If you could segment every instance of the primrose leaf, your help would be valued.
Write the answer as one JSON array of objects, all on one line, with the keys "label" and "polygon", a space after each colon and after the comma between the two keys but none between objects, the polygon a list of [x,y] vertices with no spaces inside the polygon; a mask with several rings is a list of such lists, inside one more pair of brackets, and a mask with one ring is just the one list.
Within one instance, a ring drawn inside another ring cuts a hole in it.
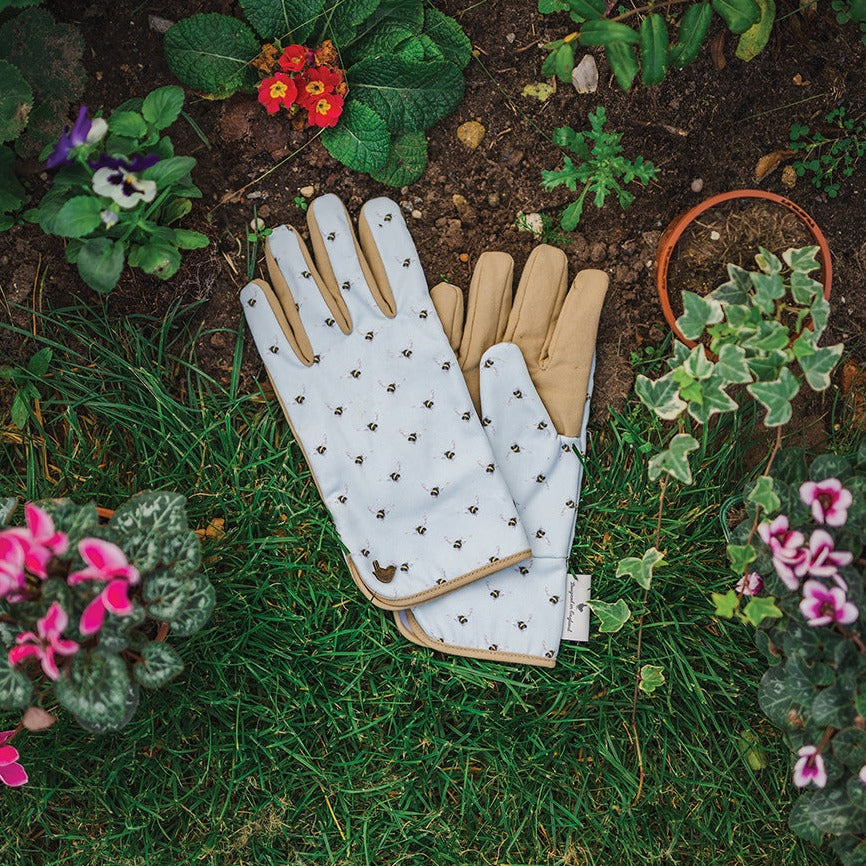
[{"label": "primrose leaf", "polygon": [[661,666],[646,664],[641,667],[638,686],[640,690],[649,695],[665,683],[664,670]]},{"label": "primrose leaf", "polygon": [[427,140],[423,131],[403,133],[393,137],[387,161],[381,169],[369,173],[373,179],[390,186],[401,187],[414,182],[421,176],[427,164]]},{"label": "primrose leaf", "polygon": [[590,601],[589,606],[600,621],[599,629],[600,633],[617,633],[632,616],[631,610],[623,599],[618,599],[614,604],[601,601]]},{"label": "primrose leaf", "polygon": [[699,444],[695,438],[688,434],[681,433],[674,436],[671,440],[668,448],[651,458],[648,465],[648,472],[650,480],[657,480],[663,472],[686,484],[692,484],[692,474],[687,455],[698,448]]},{"label": "primrose leaf", "polygon": [[635,392],[644,404],[661,418],[665,420],[674,420],[687,408],[687,404],[679,397],[679,386],[674,377],[673,372],[669,372],[655,381],[641,375],[636,376]]},{"label": "primrose leaf", "polygon": [[654,569],[665,565],[662,555],[655,547],[650,547],[641,558],[635,557],[629,557],[620,561],[616,570],[616,577],[630,576],[643,588],[648,590],[651,586]]},{"label": "primrose leaf", "polygon": [[293,42],[304,44],[312,34],[317,20],[323,9],[322,0],[241,0],[240,4],[248,21],[264,41],[279,40],[284,46]]},{"label": "primrose leaf", "polygon": [[792,415],[791,401],[800,389],[800,383],[787,367],[783,367],[777,380],[770,382],[755,382],[746,386],[746,390],[767,409],[764,425],[768,427],[784,425],[789,421]]},{"label": "primrose leaf", "polygon": [[720,303],[710,296],[702,297],[692,292],[684,291],[682,295],[684,312],[676,321],[677,326],[681,332],[687,339],[696,340],[701,336],[706,326],[720,322],[723,318],[723,311]]},{"label": "primrose leaf", "polygon": [[0,60],[0,142],[16,139],[27,124],[30,112],[33,106],[33,93],[31,88],[16,66],[4,60]]},{"label": "primrose leaf", "polygon": [[339,121],[335,127],[326,128],[322,134],[322,142],[331,155],[351,169],[364,172],[377,172],[384,169],[389,160],[392,138],[384,119],[364,103],[350,99],[345,105]]}]

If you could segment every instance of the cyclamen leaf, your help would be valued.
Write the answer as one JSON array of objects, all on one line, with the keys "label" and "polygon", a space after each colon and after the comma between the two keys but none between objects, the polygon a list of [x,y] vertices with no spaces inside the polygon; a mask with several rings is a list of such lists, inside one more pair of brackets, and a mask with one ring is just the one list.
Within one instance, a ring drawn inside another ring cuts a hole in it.
[{"label": "cyclamen leaf", "polygon": [[663,17],[657,13],[650,13],[642,22],[640,32],[640,51],[642,71],[642,84],[647,85],[655,85],[664,80],[667,71],[668,49],[668,34],[667,25]]},{"label": "cyclamen leaf", "polygon": [[29,705],[33,689],[32,682],[24,673],[9,665],[6,648],[0,654],[0,710],[13,710],[23,708]]},{"label": "cyclamen leaf", "polygon": [[815,825],[809,817],[808,810],[811,797],[811,793],[802,794],[795,802],[788,819],[788,826],[796,835],[815,845],[820,845],[823,841],[823,833]]},{"label": "cyclamen leaf", "polygon": [[723,311],[720,303],[710,296],[702,297],[692,292],[684,291],[682,295],[684,312],[676,321],[677,326],[687,339],[696,340],[701,336],[706,326],[720,322],[723,318]]},{"label": "cyclamen leaf", "polygon": [[617,633],[632,616],[631,610],[623,599],[618,599],[614,604],[601,601],[590,601],[589,605],[592,611],[600,619],[599,632],[604,633]]},{"label": "cyclamen leaf", "polygon": [[819,692],[812,704],[812,717],[815,723],[822,726],[832,726],[838,729],[842,729],[853,723],[856,715],[854,704],[854,689],[851,674],[841,674],[836,682]]},{"label": "cyclamen leaf", "polygon": [[759,507],[769,515],[776,513],[779,509],[781,505],[781,501],[775,491],[773,478],[762,474],[756,481],[754,486],[748,495],[747,500],[753,503]]},{"label": "cyclamen leaf", "polygon": [[640,690],[649,695],[664,684],[665,680],[662,667],[650,664],[646,664],[641,667],[638,685]]},{"label": "cyclamen leaf", "polygon": [[179,21],[166,32],[164,39],[164,51],[169,68],[184,84],[213,98],[225,98],[245,86],[252,86],[255,81],[254,71],[248,63],[260,53],[260,41],[249,27],[238,19],[216,13],[201,13]]},{"label": "cyclamen leaf", "polygon": [[792,408],[790,402],[799,391],[800,385],[796,377],[784,366],[778,380],[771,382],[755,382],[746,386],[747,391],[765,407],[767,411],[764,421],[765,426],[771,427],[784,425],[789,421],[792,415]]},{"label": "cyclamen leaf", "polygon": [[815,791],[808,805],[807,812],[809,818],[817,829],[822,833],[840,834],[851,830],[857,817],[857,810],[849,801],[844,788],[828,788]]},{"label": "cyclamen leaf", "polygon": [[763,675],[760,682],[758,692],[758,700],[760,708],[773,724],[785,730],[790,730],[792,718],[801,718],[802,708],[792,699],[788,686],[784,669],[780,667],[771,667]]},{"label": "cyclamen leaf", "polygon": [[811,355],[798,359],[809,386],[816,391],[823,391],[831,385],[831,375],[841,357],[844,347],[843,343],[832,346],[819,348]]},{"label": "cyclamen leaf", "polygon": [[759,55],[767,45],[775,19],[776,9],[774,0],[756,0],[760,10],[760,19],[741,35],[735,52],[738,59],[749,62]]},{"label": "cyclamen leaf", "polygon": [[644,404],[664,420],[673,420],[680,416],[687,408],[687,404],[679,397],[679,386],[673,377],[674,373],[670,372],[654,381],[642,375],[637,376],[635,386],[635,392]]},{"label": "cyclamen leaf", "polygon": [[183,602],[178,612],[170,616],[165,617],[175,635],[184,637],[189,636],[199,631],[206,623],[212,614],[215,607],[216,599],[215,589],[208,579],[202,574],[196,574],[186,581]]},{"label": "cyclamen leaf", "polygon": [[678,32],[678,41],[671,48],[669,61],[681,69],[696,59],[707,36],[712,18],[712,8],[709,2],[702,2],[688,7],[680,20]]},{"label": "cyclamen leaf", "polygon": [[630,576],[644,589],[648,590],[651,586],[654,569],[665,565],[662,555],[655,547],[650,547],[641,558],[635,557],[629,557],[620,561],[616,570],[616,577]]},{"label": "cyclamen leaf", "polygon": [[394,137],[386,164],[381,169],[369,173],[373,179],[390,186],[401,187],[412,183],[420,178],[427,164],[427,143],[425,134],[421,131],[404,133]]},{"label": "cyclamen leaf", "polygon": [[61,704],[76,716],[80,723],[89,729],[114,730],[122,726],[127,715],[130,684],[125,663],[117,654],[94,650],[81,650],[72,657],[70,664],[55,686],[56,695]]},{"label": "cyclamen leaf", "polygon": [[183,671],[184,665],[175,649],[165,642],[150,641],[143,649],[141,653],[142,661],[138,662],[133,669],[133,673],[137,681],[142,685],[148,688],[162,687]]},{"label": "cyclamen leaf", "polygon": [[395,58],[380,58],[362,59],[347,71],[349,88],[354,97],[383,118],[392,133],[425,130],[452,111],[463,97],[464,81],[461,71],[453,64],[443,61],[415,63]]},{"label": "cyclamen leaf", "polygon": [[185,509],[186,499],[180,494],[167,491],[146,491],[135,495],[118,507],[108,525],[115,531],[121,533],[142,530],[157,534],[187,530],[188,526]]},{"label": "cyclamen leaf", "polygon": [[755,0],[712,0],[713,7],[716,11],[725,21],[729,29],[736,34],[742,34],[760,20],[761,12]]},{"label": "cyclamen leaf", "polygon": [[688,434],[677,434],[672,438],[668,448],[651,458],[648,465],[648,473],[650,480],[657,480],[663,472],[686,484],[692,484],[692,475],[688,457],[689,453],[697,449],[699,444],[695,438]]},{"label": "cyclamen leaf", "polygon": [[345,104],[343,112],[337,125],[331,128],[326,128],[322,134],[322,142],[331,155],[351,169],[369,173],[378,171],[384,168],[389,159],[392,137],[383,118],[365,104],[351,99]]}]

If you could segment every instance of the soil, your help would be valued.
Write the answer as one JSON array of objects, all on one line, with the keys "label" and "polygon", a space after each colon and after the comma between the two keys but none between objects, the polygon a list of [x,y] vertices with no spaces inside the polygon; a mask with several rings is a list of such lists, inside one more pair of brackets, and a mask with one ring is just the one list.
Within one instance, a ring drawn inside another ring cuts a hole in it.
[{"label": "soil", "polygon": [[[557,215],[572,196],[564,187],[548,193],[540,188],[540,170],[561,167],[563,153],[550,143],[553,129],[563,125],[586,130],[588,112],[604,104],[610,130],[621,132],[626,157],[645,157],[661,170],[649,187],[631,186],[636,201],[624,211],[611,195],[602,210],[589,206],[565,247],[574,271],[585,266],[604,268],[612,278],[599,333],[595,412],[622,405],[632,384],[630,354],[667,334],[652,279],[657,239],[672,218],[712,193],[756,185],[755,168],[760,157],[785,147],[794,121],[819,128],[826,111],[843,101],[854,119],[866,113],[866,50],[855,27],[839,27],[828,4],[809,18],[783,2],[768,47],[750,64],[735,59],[736,40],[716,22],[706,50],[685,70],[672,70],[663,85],[623,93],[613,81],[601,49],[593,49],[602,76],[596,94],[579,95],[561,82],[547,102],[521,94],[525,85],[539,81],[544,44],[574,29],[567,14],[540,16],[533,0],[437,0],[436,5],[463,24],[477,55],[466,71],[466,97],[453,114],[429,131],[430,164],[420,181],[402,190],[389,189],[338,164],[310,134],[294,132],[284,118],[268,118],[252,96],[240,94],[220,103],[189,95],[186,108],[202,135],[182,119],[170,131],[177,152],[198,158],[193,177],[205,194],[182,225],[205,232],[213,240],[209,249],[186,252],[179,273],[168,284],[129,269],[109,297],[96,296],[64,260],[62,242],[26,224],[0,235],[0,314],[30,328],[29,307],[55,308],[79,296],[89,305],[106,305],[113,316],[138,313],[160,316],[173,302],[205,301],[191,313],[203,327],[197,356],[202,368],[226,382],[231,362],[231,334],[241,323],[236,293],[246,280],[246,235],[254,214],[270,225],[305,223],[296,199],[304,187],[339,194],[353,214],[370,197],[389,194],[403,206],[431,285],[443,278],[467,287],[477,255],[488,248],[509,251],[520,270],[536,239],[514,227],[518,211]],[[79,25],[87,44],[87,105],[108,110],[129,97],[175,81],[163,59],[159,21],[202,11],[233,12],[232,0],[191,0],[180,7],[170,0],[116,0],[113,4],[68,0],[51,8],[56,17]],[[834,259],[833,314],[828,342],[844,338],[855,361],[866,351],[866,306],[863,302],[866,210],[862,170],[844,182],[838,198],[829,199],[801,178],[793,190],[782,187],[779,169],[759,183],[796,201],[818,221],[828,238]],[[456,137],[457,126],[472,119],[487,130],[478,148],[469,151]],[[46,188],[47,176],[38,164],[19,166],[37,198]],[[263,375],[260,361],[249,346],[242,369],[245,388]],[[0,346],[0,358],[28,352],[7,338]]]}]

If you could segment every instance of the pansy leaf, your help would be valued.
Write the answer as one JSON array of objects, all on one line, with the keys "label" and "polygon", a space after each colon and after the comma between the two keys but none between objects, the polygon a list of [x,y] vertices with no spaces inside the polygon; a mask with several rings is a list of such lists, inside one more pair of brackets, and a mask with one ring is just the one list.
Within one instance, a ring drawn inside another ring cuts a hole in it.
[{"label": "pansy leaf", "polygon": [[686,339],[696,340],[701,336],[706,326],[723,320],[723,311],[720,303],[710,296],[702,297],[692,292],[684,291],[682,295],[684,312],[676,321],[677,326]]},{"label": "pansy leaf", "polygon": [[6,650],[0,652],[0,710],[12,710],[22,708],[29,705],[33,689],[32,682],[24,673],[9,665]]},{"label": "pansy leaf", "polygon": [[767,618],[777,619],[782,617],[783,613],[775,603],[775,599],[771,597],[757,596],[751,596],[743,609],[743,613],[752,625],[758,627]]},{"label": "pansy leaf", "polygon": [[652,380],[642,375],[637,376],[635,384],[635,392],[644,404],[664,420],[674,420],[687,408],[687,404],[679,397],[679,387],[673,376],[672,371],[656,380]]},{"label": "pansy leaf", "polygon": [[171,125],[180,114],[184,100],[184,94],[182,88],[176,85],[166,85],[151,91],[144,99],[142,106],[142,114],[145,120],[157,130],[161,130]]},{"label": "pansy leaf", "polygon": [[189,175],[198,162],[195,158],[182,156],[163,159],[139,173],[140,178],[154,180],[159,188],[165,188]]},{"label": "pansy leaf", "polygon": [[654,569],[665,565],[662,555],[655,547],[650,547],[641,558],[635,557],[629,557],[620,561],[616,570],[616,577],[630,576],[644,589],[648,590],[651,586]]},{"label": "pansy leaf", "polygon": [[746,352],[741,346],[730,343],[721,346],[716,367],[716,371],[725,384],[745,384],[753,381],[753,377],[746,362]]},{"label": "pansy leaf", "polygon": [[774,488],[774,480],[770,476],[762,475],[757,478],[753,487],[747,497],[748,501],[753,503],[769,515],[776,513],[781,506],[781,502]]},{"label": "pansy leaf", "polygon": [[844,833],[851,828],[853,822],[857,817],[857,812],[850,802],[844,789],[839,787],[819,789],[813,793],[807,808],[808,817],[820,832],[834,834]]},{"label": "pansy leaf", "polygon": [[[148,130],[147,124],[140,113],[133,111],[114,111],[108,119],[109,130],[112,135],[127,139],[137,139],[146,135]],[[111,153],[115,152],[115,147],[112,147]]]},{"label": "pansy leaf", "polygon": [[711,593],[711,598],[715,607],[714,614],[727,619],[731,619],[739,607],[740,601],[738,593],[733,588],[724,594],[715,593]]},{"label": "pansy leaf", "polygon": [[125,259],[125,245],[119,240],[115,240],[105,237],[89,238],[78,251],[76,262],[79,274],[86,284],[96,291],[102,293],[107,293],[115,287],[122,273]]},{"label": "pansy leaf", "polygon": [[665,683],[664,670],[661,666],[646,664],[641,667],[638,684],[638,688],[645,693],[649,695]]},{"label": "pansy leaf", "polygon": [[772,382],[755,382],[746,386],[747,391],[765,407],[766,413],[764,420],[765,426],[772,427],[784,425],[789,421],[792,415],[791,401],[799,390],[800,385],[797,379],[787,368],[783,368],[779,378]]},{"label": "pansy leaf", "polygon": [[53,227],[53,233],[68,238],[78,238],[83,237],[93,231],[102,224],[101,212],[104,207],[104,200],[91,195],[82,195],[70,198],[60,209],[55,219]]},{"label": "pansy leaf", "polygon": [[162,687],[183,671],[184,666],[180,657],[174,648],[165,642],[150,641],[143,649],[141,653],[141,661],[137,663],[133,669],[134,678],[142,685],[148,688]]},{"label": "pansy leaf", "polygon": [[811,791],[803,794],[796,800],[788,817],[788,826],[799,837],[815,845],[820,845],[823,841],[823,833],[814,823],[809,816],[809,806],[812,796]]},{"label": "pansy leaf", "polygon": [[699,447],[697,440],[689,434],[680,433],[671,438],[668,448],[651,458],[648,465],[648,472],[650,480],[657,480],[663,472],[686,484],[692,484],[692,475],[688,457],[689,453]]},{"label": "pansy leaf", "polygon": [[618,599],[614,604],[601,601],[591,601],[589,604],[592,611],[600,621],[599,632],[604,633],[617,633],[632,616],[631,610],[623,599]]},{"label": "pansy leaf", "polygon": [[841,357],[844,346],[840,343],[833,346],[820,347],[812,354],[799,359],[800,366],[810,387],[816,391],[823,391],[831,385],[831,375]]}]

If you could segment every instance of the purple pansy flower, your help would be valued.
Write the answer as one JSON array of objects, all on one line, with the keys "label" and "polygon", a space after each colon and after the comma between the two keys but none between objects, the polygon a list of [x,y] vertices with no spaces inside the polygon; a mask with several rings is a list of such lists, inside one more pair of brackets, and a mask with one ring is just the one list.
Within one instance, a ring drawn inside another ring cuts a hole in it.
[{"label": "purple pansy flower", "polygon": [[7,743],[17,732],[13,729],[0,733],[0,782],[11,787],[17,787],[27,783],[28,777],[22,765],[18,763],[19,752],[12,746]]},{"label": "purple pansy flower", "polygon": [[68,616],[58,602],[53,601],[45,616],[37,620],[37,633],[29,632],[20,633],[16,638],[16,646],[10,649],[8,655],[9,664],[13,667],[31,657],[39,659],[42,669],[46,676],[55,681],[61,677],[55,656],[71,656],[79,650],[79,644],[75,641],[63,638],[62,634],[68,625]]},{"label": "purple pansy flower", "polygon": [[108,127],[107,122],[102,118],[95,118],[91,120],[87,115],[88,109],[86,105],[82,105],[77,118],[71,130],[66,126],[46,163],[49,170],[72,162],[71,154],[74,149],[86,145],[93,145],[100,141],[106,134]]},{"label": "purple pansy flower", "polygon": [[157,186],[154,181],[140,179],[136,174],[156,164],[159,160],[158,154],[137,155],[128,160],[122,157],[114,157],[103,154],[89,165],[95,170],[91,183],[94,193],[110,198],[122,208],[132,208],[142,201],[149,202],[155,198]]},{"label": "purple pansy flower", "polygon": [[852,553],[845,551],[836,551],[834,547],[834,541],[831,535],[824,530],[816,530],[810,535],[809,546],[809,561],[807,570],[810,575],[817,577],[833,577],[839,568],[850,564],[853,559]]},{"label": "purple pansy flower", "polygon": [[831,625],[835,623],[846,624],[852,624],[858,617],[859,613],[857,607],[847,600],[845,589],[840,586],[828,587],[816,580],[807,580],[803,586],[803,598],[800,603],[799,607],[808,625],[816,627]]},{"label": "purple pansy flower", "polygon": [[809,564],[809,554],[803,533],[795,530],[790,530],[787,516],[781,514],[771,522],[761,524],[758,528],[759,535],[771,551],[774,568],[787,587],[792,590],[798,590],[801,579],[807,573]]},{"label": "purple pansy flower", "polygon": [[795,764],[793,772],[793,783],[800,788],[804,787],[811,783],[820,788],[826,787],[827,779],[827,774],[823,758],[817,748],[813,745],[807,745],[800,748],[797,753],[799,757]]},{"label": "purple pansy flower", "polygon": [[802,484],[800,488],[800,496],[805,505],[810,507],[813,517],[816,522],[836,527],[846,524],[848,508],[852,505],[853,498],[851,492],[845,488],[837,478],[829,478],[819,482],[809,481]]}]

